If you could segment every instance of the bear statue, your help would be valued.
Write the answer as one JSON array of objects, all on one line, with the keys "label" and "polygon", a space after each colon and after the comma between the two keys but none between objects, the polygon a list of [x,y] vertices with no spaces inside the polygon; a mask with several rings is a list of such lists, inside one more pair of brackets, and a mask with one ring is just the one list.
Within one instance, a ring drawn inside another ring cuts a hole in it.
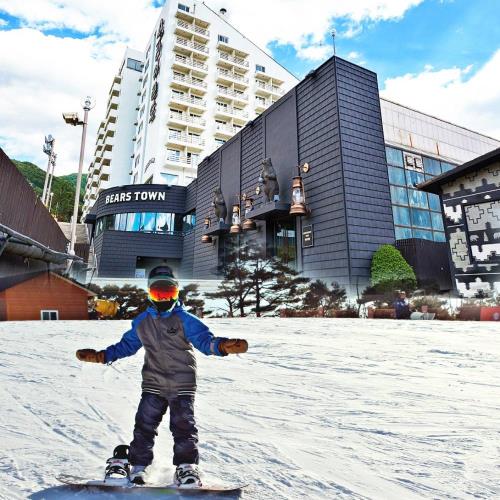
[{"label": "bear statue", "polygon": [[214,211],[217,218],[217,223],[225,223],[227,215],[227,209],[225,201],[220,187],[216,187],[214,191],[214,195],[212,205],[214,207]]},{"label": "bear statue", "polygon": [[267,158],[262,161],[262,169],[260,175],[259,180],[264,186],[264,191],[266,202],[276,201],[280,201],[279,192],[279,186],[276,172],[274,169],[270,158]]}]

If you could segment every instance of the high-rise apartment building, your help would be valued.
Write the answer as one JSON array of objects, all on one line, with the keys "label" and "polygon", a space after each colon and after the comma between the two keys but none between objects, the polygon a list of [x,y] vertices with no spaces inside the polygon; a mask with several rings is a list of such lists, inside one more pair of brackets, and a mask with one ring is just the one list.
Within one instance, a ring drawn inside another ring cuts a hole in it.
[{"label": "high-rise apartment building", "polygon": [[201,2],[185,0],[181,3],[169,1],[162,11],[146,49],[139,102],[137,106],[136,131],[129,183],[155,183],[175,185],[188,185],[197,175],[197,166],[199,162],[238,132],[248,121],[254,118],[276,101],[298,82],[294,76],[271,57],[239,32],[229,23],[225,9],[215,12]]},{"label": "high-rise apartment building", "polygon": [[94,203],[101,191],[110,187],[129,183],[131,158],[134,148],[133,138],[135,133],[135,125],[136,109],[139,98],[138,93],[143,63],[143,53],[127,48],[118,73],[114,78],[109,91],[105,118],[100,122],[95,145],[94,157],[89,167],[87,181],[83,203],[83,218]]}]

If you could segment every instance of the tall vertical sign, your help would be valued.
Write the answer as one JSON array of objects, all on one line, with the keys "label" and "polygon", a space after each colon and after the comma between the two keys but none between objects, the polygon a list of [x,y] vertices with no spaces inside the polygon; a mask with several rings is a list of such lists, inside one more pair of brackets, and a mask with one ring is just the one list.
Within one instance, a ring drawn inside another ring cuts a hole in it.
[{"label": "tall vertical sign", "polygon": [[160,21],[156,36],[155,64],[153,74],[154,81],[151,92],[151,102],[149,117],[149,123],[151,123],[155,120],[156,114],[157,103],[156,101],[158,94],[159,85],[157,80],[160,72],[160,64],[162,49],[162,39],[164,35],[164,26],[165,22],[163,18]]}]

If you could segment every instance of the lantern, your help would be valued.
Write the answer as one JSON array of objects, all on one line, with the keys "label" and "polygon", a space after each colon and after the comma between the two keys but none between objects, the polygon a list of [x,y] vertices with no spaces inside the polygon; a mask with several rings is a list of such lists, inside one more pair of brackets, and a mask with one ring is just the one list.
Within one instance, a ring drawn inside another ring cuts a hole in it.
[{"label": "lantern", "polygon": [[240,233],[242,229],[241,227],[240,208],[239,204],[234,204],[233,207],[232,220],[232,224],[230,228],[230,234],[238,234]]},{"label": "lantern", "polygon": [[300,215],[298,216],[306,215],[308,211],[305,204],[305,193],[302,178],[299,174],[299,176],[293,177],[292,184],[292,202],[289,214],[292,215]]}]

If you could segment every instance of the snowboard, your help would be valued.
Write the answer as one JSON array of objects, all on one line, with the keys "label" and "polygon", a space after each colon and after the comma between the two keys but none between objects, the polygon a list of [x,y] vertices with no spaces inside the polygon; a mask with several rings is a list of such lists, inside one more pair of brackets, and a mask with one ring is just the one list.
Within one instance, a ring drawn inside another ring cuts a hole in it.
[{"label": "snowboard", "polygon": [[96,480],[89,481],[83,478],[69,475],[60,475],[56,479],[64,484],[69,488],[73,490],[100,490],[122,492],[129,491],[140,492],[150,492],[153,494],[179,496],[187,497],[192,496],[214,495],[221,496],[239,496],[243,490],[247,485],[217,486],[204,486],[200,488],[180,488],[174,485],[167,485],[163,486],[157,485],[136,485],[132,483],[121,485],[106,483],[104,481]]}]

